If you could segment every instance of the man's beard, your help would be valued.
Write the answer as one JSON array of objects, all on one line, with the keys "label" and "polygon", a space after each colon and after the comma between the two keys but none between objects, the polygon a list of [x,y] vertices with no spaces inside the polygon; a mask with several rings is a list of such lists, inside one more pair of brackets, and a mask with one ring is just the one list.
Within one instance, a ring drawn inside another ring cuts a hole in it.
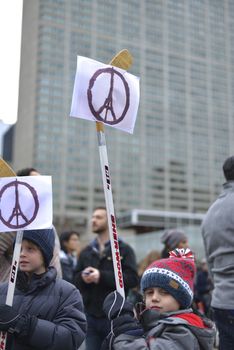
[{"label": "man's beard", "polygon": [[101,234],[106,231],[106,227],[101,227],[97,228],[93,228],[92,231],[93,233],[97,234]]}]

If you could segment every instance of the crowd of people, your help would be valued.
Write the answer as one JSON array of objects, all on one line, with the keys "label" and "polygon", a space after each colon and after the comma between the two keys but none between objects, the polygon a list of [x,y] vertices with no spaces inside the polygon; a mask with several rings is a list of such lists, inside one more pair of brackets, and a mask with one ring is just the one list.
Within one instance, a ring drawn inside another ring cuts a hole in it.
[{"label": "crowd of people", "polygon": [[[6,350],[27,350],[40,349],[57,350],[61,349],[72,350],[144,349],[157,350],[170,349],[213,350],[218,333],[220,350],[232,350],[234,342],[234,298],[233,294],[234,276],[234,221],[232,213],[234,198],[234,156],[228,158],[223,165],[225,179],[224,190],[209,209],[203,221],[201,229],[206,255],[202,260],[198,261],[190,249],[186,232],[176,228],[165,231],[161,238],[164,248],[159,252],[155,246],[137,265],[136,253],[123,239],[119,238],[119,248],[126,299],[116,289],[106,207],[99,207],[94,210],[91,220],[92,231],[96,237],[85,247],[81,247],[79,231],[71,230],[58,234],[54,226],[49,229],[24,231],[13,305],[6,305],[6,297],[15,239],[15,233],[0,233],[0,332],[6,332],[7,336]],[[40,176],[36,169],[29,168],[18,171],[17,176]]]}]

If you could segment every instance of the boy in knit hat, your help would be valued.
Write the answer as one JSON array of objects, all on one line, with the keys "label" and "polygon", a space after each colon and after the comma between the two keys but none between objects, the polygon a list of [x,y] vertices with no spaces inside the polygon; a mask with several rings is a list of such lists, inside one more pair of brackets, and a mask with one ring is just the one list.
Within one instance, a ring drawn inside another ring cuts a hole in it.
[{"label": "boy in knit hat", "polygon": [[215,330],[212,322],[195,314],[191,308],[193,297],[193,284],[195,268],[193,255],[189,249],[177,249],[169,253],[171,257],[153,262],[145,271],[141,280],[141,286],[144,296],[144,303],[137,311],[137,320],[134,316],[133,308],[128,302],[123,300],[122,296],[116,291],[108,295],[104,302],[103,309],[111,321],[112,325],[111,332],[103,345],[102,349],[129,350],[127,349],[141,350],[145,349],[156,350],[212,350],[215,334]]},{"label": "boy in knit hat", "polygon": [[53,229],[44,229],[40,230],[32,230],[24,231],[21,251],[19,263],[19,269],[13,303],[12,307],[5,305],[8,283],[0,284],[0,331],[7,332],[7,343],[6,350],[25,350],[42,349],[54,350],[76,350],[82,343],[85,337],[86,329],[86,319],[83,310],[83,304],[81,296],[78,290],[71,284],[61,279],[56,279],[56,269],[53,267],[48,267],[53,255],[55,238]]}]

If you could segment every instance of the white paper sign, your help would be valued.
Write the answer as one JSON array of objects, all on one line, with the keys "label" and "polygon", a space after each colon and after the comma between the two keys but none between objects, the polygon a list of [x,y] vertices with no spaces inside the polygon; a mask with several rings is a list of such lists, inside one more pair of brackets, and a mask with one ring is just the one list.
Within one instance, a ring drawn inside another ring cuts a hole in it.
[{"label": "white paper sign", "polygon": [[24,230],[49,228],[52,224],[52,189],[51,176],[24,176],[20,177],[12,177],[0,178],[0,231],[2,232]]},{"label": "white paper sign", "polygon": [[139,104],[140,91],[139,90],[139,78],[119,68],[104,64],[86,57],[78,56],[77,63],[77,68],[74,86],[71,109],[70,116],[103,123],[130,133],[133,133],[135,123]]}]

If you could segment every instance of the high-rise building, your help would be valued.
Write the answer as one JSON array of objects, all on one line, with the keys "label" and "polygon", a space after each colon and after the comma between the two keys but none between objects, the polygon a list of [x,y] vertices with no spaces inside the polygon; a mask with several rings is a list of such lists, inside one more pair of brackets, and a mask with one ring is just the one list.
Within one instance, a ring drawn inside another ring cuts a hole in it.
[{"label": "high-rise building", "polygon": [[134,62],[130,72],[140,77],[141,91],[140,107],[134,133],[130,135],[109,127],[105,127],[115,209],[117,214],[135,208],[193,213],[204,213],[219,191],[223,180],[221,167],[224,159],[234,152],[234,122],[233,118],[234,92],[234,2],[229,0],[36,0],[24,0],[18,121],[15,128],[13,162],[14,170],[29,166],[35,167],[43,174],[53,174],[54,214],[55,222],[64,225],[69,222],[73,225],[85,225],[94,207],[104,204],[104,198],[96,134],[95,123],[69,117],[77,55],[85,56],[107,63],[120,49],[127,48],[133,54]]}]

